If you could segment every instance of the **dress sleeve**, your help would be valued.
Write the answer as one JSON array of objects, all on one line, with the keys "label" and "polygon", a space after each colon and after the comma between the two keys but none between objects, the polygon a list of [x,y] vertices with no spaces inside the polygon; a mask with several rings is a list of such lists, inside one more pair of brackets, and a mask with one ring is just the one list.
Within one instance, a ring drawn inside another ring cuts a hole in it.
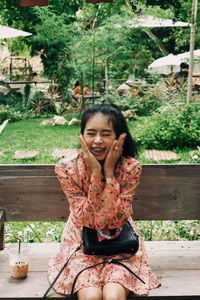
[{"label": "dress sleeve", "polygon": [[78,176],[67,168],[63,169],[58,165],[55,170],[57,174],[57,177],[67,198],[70,205],[70,210],[76,220],[80,225],[96,229],[97,230],[101,230],[106,227],[112,229],[121,227],[124,221],[132,215],[132,201],[134,197],[136,188],[139,182],[141,171],[141,166],[135,159],[133,163],[123,166],[124,170],[122,178],[122,183],[113,178],[110,183],[103,184],[98,178],[91,179],[89,185],[88,193],[86,194],[81,186]]},{"label": "dress sleeve", "polygon": [[135,161],[129,165],[124,165],[123,170],[124,168],[122,179],[122,183],[118,183],[115,178],[109,183],[105,187],[102,193],[101,197],[103,204],[101,211],[103,221],[103,215],[105,220],[105,225],[110,229],[116,228],[120,228],[125,220],[127,220],[133,213],[132,204],[132,200],[134,199],[136,188],[139,183],[140,175],[141,177],[142,168],[140,164],[137,160],[133,160]]},{"label": "dress sleeve", "polygon": [[88,193],[87,194],[81,189],[79,179],[77,175],[66,168],[64,170],[59,164],[55,166],[55,170],[57,177],[61,184],[61,186],[66,196],[70,206],[70,212],[72,213],[76,220],[80,225],[96,229],[100,227],[105,227],[100,225],[102,220],[99,218],[98,209],[101,196],[103,188],[103,184],[98,178],[94,178],[90,181]]}]

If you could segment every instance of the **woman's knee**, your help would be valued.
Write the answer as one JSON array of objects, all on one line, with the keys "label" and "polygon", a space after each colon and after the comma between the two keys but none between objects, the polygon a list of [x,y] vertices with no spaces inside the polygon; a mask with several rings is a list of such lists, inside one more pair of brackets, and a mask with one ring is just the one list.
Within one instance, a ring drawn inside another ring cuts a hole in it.
[{"label": "woman's knee", "polygon": [[107,292],[103,294],[103,300],[125,300],[126,298],[126,297],[124,294],[122,297],[121,293],[115,292],[113,290],[113,294],[112,292]]},{"label": "woman's knee", "polygon": [[104,285],[103,292],[103,300],[126,300],[128,295],[129,291],[120,284],[116,283],[107,283],[109,284]]},{"label": "woman's knee", "polygon": [[84,288],[80,289],[77,293],[78,300],[101,300],[103,299],[102,294],[102,290],[99,288],[87,287],[89,288]]}]

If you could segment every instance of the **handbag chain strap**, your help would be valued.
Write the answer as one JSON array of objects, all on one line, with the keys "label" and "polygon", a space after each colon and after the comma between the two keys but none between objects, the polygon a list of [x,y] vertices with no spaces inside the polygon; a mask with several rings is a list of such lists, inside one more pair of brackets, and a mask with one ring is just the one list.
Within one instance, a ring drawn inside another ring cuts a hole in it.
[{"label": "handbag chain strap", "polygon": [[42,298],[45,299],[46,299],[47,295],[52,288],[59,277],[63,271],[66,267],[69,261],[74,254],[76,252],[80,249],[81,245],[79,245],[73,252],[63,266],[55,278],[46,291]]}]

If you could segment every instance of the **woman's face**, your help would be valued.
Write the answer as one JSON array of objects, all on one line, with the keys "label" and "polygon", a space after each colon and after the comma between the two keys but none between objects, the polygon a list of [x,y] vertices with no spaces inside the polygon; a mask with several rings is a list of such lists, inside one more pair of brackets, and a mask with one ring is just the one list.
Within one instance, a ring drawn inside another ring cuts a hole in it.
[{"label": "woman's face", "polygon": [[104,161],[109,151],[111,146],[115,140],[116,139],[116,135],[113,128],[112,122],[110,121],[108,116],[101,113],[97,113],[90,118],[86,124],[83,135],[85,141],[90,151],[95,157],[98,161]]}]

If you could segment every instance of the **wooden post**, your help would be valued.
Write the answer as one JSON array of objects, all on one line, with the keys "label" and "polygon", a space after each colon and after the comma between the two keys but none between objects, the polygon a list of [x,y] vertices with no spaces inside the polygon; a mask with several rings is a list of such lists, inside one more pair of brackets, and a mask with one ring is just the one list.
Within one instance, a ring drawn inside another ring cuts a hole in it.
[{"label": "wooden post", "polygon": [[4,226],[5,214],[3,210],[0,210],[0,250],[3,250],[4,248]]},{"label": "wooden post", "polygon": [[188,105],[191,99],[192,93],[192,83],[193,65],[194,54],[195,36],[196,22],[197,8],[198,4],[198,0],[193,0],[192,5],[192,11],[191,22],[190,39],[190,51],[189,68],[188,80],[187,93],[187,103]]}]

